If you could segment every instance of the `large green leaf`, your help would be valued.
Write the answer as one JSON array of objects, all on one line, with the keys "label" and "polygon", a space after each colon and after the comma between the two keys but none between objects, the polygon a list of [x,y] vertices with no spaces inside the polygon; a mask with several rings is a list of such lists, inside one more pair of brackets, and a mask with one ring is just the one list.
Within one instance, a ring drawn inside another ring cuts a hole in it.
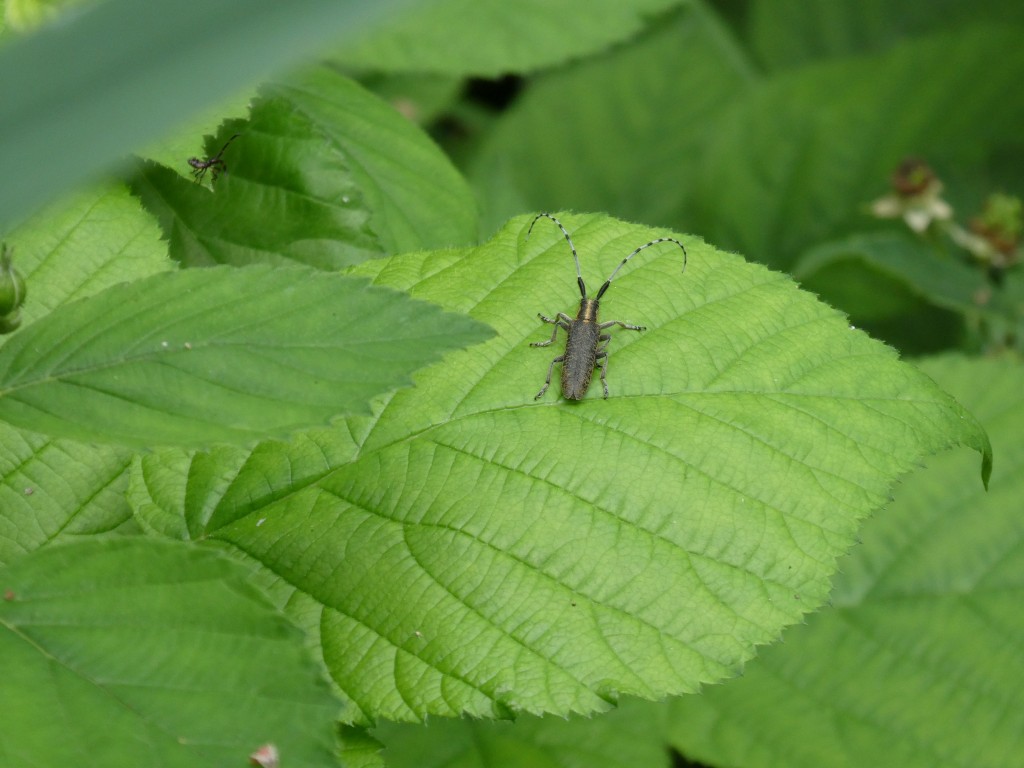
[{"label": "large green leaf", "polygon": [[296,74],[281,84],[265,88],[265,96],[254,101],[249,121],[229,121],[208,144],[206,157],[221,157],[228,169],[220,171],[212,190],[160,165],[142,163],[132,187],[159,220],[170,241],[172,255],[185,265],[295,261],[326,269],[337,269],[383,253],[474,242],[477,228],[474,203],[466,183],[428,137],[388,105],[339,74],[321,66]]},{"label": "large green leaf", "polygon": [[331,695],[302,646],[301,635],[246,582],[246,570],[223,557],[194,547],[152,540],[124,539],[52,547],[27,556],[0,572],[0,687],[4,724],[0,732],[0,753],[8,766],[94,765],[99,766],[242,766],[261,744],[275,744],[287,766],[335,766],[333,728],[340,704]]},{"label": "large green leaf", "polygon": [[471,178],[486,200],[487,222],[495,224],[527,207],[602,210],[627,218],[653,222],[675,221],[685,229],[676,212],[692,184],[708,131],[714,129],[714,116],[752,80],[743,55],[716,18],[697,1],[678,14],[667,18],[634,42],[577,65],[538,78],[504,115],[473,164]]},{"label": "large green leaf", "polygon": [[961,398],[988,427],[998,459],[988,494],[975,483],[975,461],[965,450],[936,457],[899,487],[895,503],[864,525],[863,543],[842,561],[831,607],[786,633],[786,642],[764,652],[741,679],[672,704],[675,743],[687,754],[714,765],[827,767],[875,765],[999,768],[1017,763],[1024,752],[1024,714],[1020,692],[1024,686],[1024,612],[1024,556],[1021,505],[1024,491],[1024,372],[1019,363],[942,358],[925,363],[924,369]]},{"label": "large green leaf", "polygon": [[[528,346],[551,333],[534,313],[572,311],[578,300],[568,245],[548,221],[525,240],[529,218],[519,218],[480,248],[404,255],[361,265],[355,271],[494,326],[498,336],[417,373],[415,387],[378,400],[371,417],[356,417],[288,444],[267,442],[250,453],[152,454],[140,459],[132,497],[141,519],[170,535],[225,541],[265,567],[269,586],[309,635],[358,718],[418,719],[428,714],[595,711],[630,693],[655,698],[734,675],[755,650],[826,599],[835,559],[852,544],[860,519],[883,504],[895,479],[925,454],[962,441],[987,453],[986,438],[976,423],[932,382],[783,277],[687,238],[690,267],[682,274],[680,250],[670,243],[643,251],[603,299],[603,318],[643,323],[649,330],[614,332],[605,401],[597,384],[583,402],[567,403],[554,391],[533,400],[555,351]],[[594,287],[633,248],[665,234],[598,215],[564,216]]]},{"label": "large green leaf", "polygon": [[482,0],[442,0],[393,17],[370,35],[338,52],[336,58],[345,64],[374,71],[426,72],[459,75],[498,76],[512,72],[523,73],[561,63],[599,51],[636,34],[651,17],[686,0]]},{"label": "large green leaf", "polygon": [[382,17],[407,4],[407,0],[298,0],[286,4],[270,0],[110,0],[85,8],[23,40],[14,41],[0,52],[0,228],[15,222],[61,192],[111,166],[120,157],[173,128],[176,124],[281,68],[307,57],[330,41],[354,39]]},{"label": "large green leaf", "polygon": [[201,445],[214,441],[246,442],[324,422],[336,414],[365,411],[367,398],[406,382],[411,371],[449,350],[487,338],[488,330],[476,323],[357,279],[299,268],[250,267],[245,269],[217,268],[169,273],[118,286],[55,311],[17,333],[0,350],[0,418],[20,427],[79,439],[145,445],[168,444]]}]

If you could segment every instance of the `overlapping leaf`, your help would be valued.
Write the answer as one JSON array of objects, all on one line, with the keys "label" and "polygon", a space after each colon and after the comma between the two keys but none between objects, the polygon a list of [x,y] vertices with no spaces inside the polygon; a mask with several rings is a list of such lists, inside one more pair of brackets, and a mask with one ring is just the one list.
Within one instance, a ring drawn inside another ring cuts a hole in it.
[{"label": "overlapping leaf", "polygon": [[171,269],[174,265],[168,258],[158,229],[136,201],[122,187],[111,185],[83,192],[45,210],[6,235],[5,240],[13,250],[14,266],[24,275],[28,288],[28,297],[21,313],[26,324],[69,302],[89,296],[118,283],[142,278]]},{"label": "overlapping leaf", "polygon": [[995,283],[989,281],[980,269],[969,266],[959,254],[943,254],[924,241],[902,234],[879,232],[856,235],[812,248],[795,264],[794,275],[810,290],[846,310],[857,323],[905,350],[933,350],[947,347],[963,336],[966,327],[990,339],[1002,341],[1020,338],[1024,319],[1021,280],[1012,268]]},{"label": "overlapping leaf", "polygon": [[64,440],[56,440],[0,423],[0,566],[53,541],[111,531],[131,521],[131,512],[125,500],[131,456],[127,450],[114,446],[95,446]]},{"label": "overlapping leaf", "polygon": [[325,422],[338,413],[365,411],[367,398],[405,382],[412,371],[446,351],[486,338],[489,332],[479,324],[353,278],[304,269],[257,267],[238,269],[221,267],[164,274],[122,285],[57,310],[19,332],[0,349],[0,418],[22,428],[96,441],[148,445],[162,444],[201,445],[215,441],[246,442]]},{"label": "overlapping leaf", "polygon": [[786,633],[786,642],[764,652],[741,679],[671,705],[675,743],[688,755],[714,765],[818,767],[864,765],[999,767],[1015,763],[1024,752],[1024,714],[1020,705],[1024,668],[1019,650],[1024,644],[1024,525],[1020,514],[1024,488],[1024,372],[1016,361],[970,361],[956,358],[931,360],[923,368],[962,399],[988,428],[996,453],[996,467],[988,494],[975,483],[975,459],[963,451],[936,457],[899,487],[894,504],[865,525],[862,544],[842,561],[832,607]]},{"label": "overlapping leaf", "polygon": [[[415,254],[364,264],[357,271],[486,322],[498,331],[496,338],[419,372],[415,388],[379,400],[371,417],[352,417],[337,429],[312,432],[296,444],[271,443],[224,458],[211,454],[142,457],[133,495],[139,514],[167,533],[223,540],[266,567],[268,585],[313,637],[335,682],[364,718],[418,719],[428,714],[595,711],[629,692],[653,699],[733,675],[756,647],[826,599],[835,558],[851,545],[860,518],[883,503],[895,479],[923,455],[960,441],[987,452],[986,437],[973,420],[926,378],[783,277],[687,239],[691,267],[682,275],[680,253],[672,244],[643,252],[602,301],[603,317],[645,324],[645,333],[616,332],[607,376],[612,397],[602,400],[599,385],[580,404],[562,401],[555,390],[533,401],[554,352],[528,347],[549,334],[534,312],[572,311],[577,300],[571,260],[561,233],[538,230],[525,242],[527,219],[512,220],[492,241],[476,249]],[[598,216],[564,216],[593,286],[630,250],[661,233]]]},{"label": "overlapping leaf", "polygon": [[274,84],[269,92],[288,101],[296,111],[317,126],[344,150],[371,214],[370,224],[387,253],[468,244],[476,241],[477,224],[474,201],[466,182],[432,141],[416,126],[401,116],[395,108],[366,91],[352,81],[325,67],[304,70]]},{"label": "overlapping leaf", "polygon": [[214,264],[299,263],[323,269],[337,269],[384,253],[368,225],[369,214],[343,153],[316,127],[282,99],[262,99],[253,105],[249,121],[233,121],[211,142],[203,159],[218,158],[226,167],[207,169],[207,178],[217,178],[213,190],[196,183],[169,168],[150,162],[140,162],[131,180],[132,190],[158,219],[169,241],[171,255],[184,266],[208,266]]},{"label": "overlapping leaf", "polygon": [[4,726],[0,731],[0,751],[8,765],[126,765],[205,766],[246,765],[249,755],[264,744],[274,744],[288,765],[335,766],[333,730],[339,704],[332,696],[302,646],[301,635],[246,582],[246,570],[216,554],[190,546],[150,540],[124,539],[53,547],[27,556],[0,573],[0,698],[3,702]]}]

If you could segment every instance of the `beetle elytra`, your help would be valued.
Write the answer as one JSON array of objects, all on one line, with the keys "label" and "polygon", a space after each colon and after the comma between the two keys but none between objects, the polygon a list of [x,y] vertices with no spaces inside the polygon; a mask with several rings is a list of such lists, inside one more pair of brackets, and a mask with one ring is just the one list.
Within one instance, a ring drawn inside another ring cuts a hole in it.
[{"label": "beetle elytra", "polygon": [[579,307],[575,319],[560,311],[554,318],[539,314],[541,320],[554,326],[550,340],[530,343],[532,347],[547,347],[555,342],[559,327],[567,332],[565,352],[551,361],[544,385],[533,399],[540,399],[549,388],[555,364],[562,363],[561,386],[563,397],[569,400],[581,400],[589,389],[595,367],[600,364],[604,398],[608,398],[609,393],[607,384],[608,348],[612,335],[603,332],[615,325],[627,330],[642,331],[646,328],[619,321],[600,322],[598,316],[599,302],[622,267],[635,255],[646,248],[665,242],[674,243],[682,249],[684,258],[683,267],[685,271],[687,257],[686,250],[680,241],[667,237],[657,238],[635,249],[624,258],[602,285],[593,298],[588,297],[580,266],[578,255],[570,235],[558,219],[547,213],[539,213],[528,228],[527,240],[539,218],[548,218],[558,226],[570,247],[577,272],[577,281],[581,296]]}]

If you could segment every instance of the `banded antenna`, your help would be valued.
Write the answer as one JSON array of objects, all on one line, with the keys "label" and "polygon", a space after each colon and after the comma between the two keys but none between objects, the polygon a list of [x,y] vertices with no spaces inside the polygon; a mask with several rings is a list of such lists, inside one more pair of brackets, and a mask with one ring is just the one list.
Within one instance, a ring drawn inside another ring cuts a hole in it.
[{"label": "banded antenna", "polygon": [[528,241],[534,225],[541,218],[548,218],[556,224],[563,234],[570,247],[574,261],[577,273],[578,283],[582,297],[587,299],[585,284],[582,277],[580,264],[576,250],[570,235],[558,219],[546,212],[542,212],[535,217],[530,226],[526,239]]},{"label": "banded antenna", "polygon": [[[678,239],[667,237],[661,237],[653,240],[635,249],[623,259],[600,288],[594,299],[599,300],[608,289],[611,283],[619,272],[631,258],[646,248],[665,242],[670,242],[676,244],[682,249],[684,257],[683,272],[687,265],[687,253],[684,245]],[[533,228],[537,221],[541,218],[548,218],[558,226],[570,247],[576,268],[578,283],[582,298],[587,299],[585,283],[582,277],[580,263],[576,249],[569,233],[557,218],[547,212],[542,212],[535,217],[530,226],[526,239],[528,241]]]}]

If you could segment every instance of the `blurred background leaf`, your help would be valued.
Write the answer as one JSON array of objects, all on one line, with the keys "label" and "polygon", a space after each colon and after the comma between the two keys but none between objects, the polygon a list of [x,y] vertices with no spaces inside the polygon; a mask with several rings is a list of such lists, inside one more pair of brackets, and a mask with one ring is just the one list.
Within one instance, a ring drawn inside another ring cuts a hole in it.
[{"label": "blurred background leaf", "polygon": [[940,252],[934,245],[903,232],[877,231],[822,244],[809,250],[794,266],[794,275],[804,287],[848,312],[853,323],[902,350],[917,353],[936,352],[965,342],[965,327],[983,322],[1019,327],[1022,315],[1011,303],[994,297],[983,272],[972,268],[957,254]]},{"label": "blurred background leaf", "polygon": [[598,52],[637,34],[649,20],[670,7],[685,4],[687,0],[518,0],[510,3],[503,0],[440,0],[391,19],[358,43],[339,50],[333,57],[339,62],[355,68],[376,71],[458,75],[498,76],[511,72],[526,73]]},{"label": "blurred background leaf", "polygon": [[759,72],[754,58],[743,47],[742,30],[731,29],[704,3],[695,1],[623,47],[533,79],[492,128],[484,124],[478,150],[465,160],[490,225],[523,210],[563,207],[608,211],[619,216],[691,232],[773,266],[788,269],[807,247],[871,226],[865,205],[884,192],[889,174],[905,155],[922,155],[946,177],[958,180],[955,205],[978,205],[982,178],[992,165],[1013,190],[1024,191],[1024,184],[1004,171],[1011,159],[1021,168],[1020,124],[1024,121],[1024,101],[1011,95],[1024,73],[1023,25],[975,23],[898,38],[885,48],[866,44],[864,51],[778,72]]},{"label": "blurred background leaf", "polygon": [[885,179],[905,155],[923,156],[942,168],[971,166],[984,162],[996,146],[1017,136],[1024,117],[1024,101],[1005,97],[1024,74],[1024,49],[1018,43],[1024,28],[979,26],[907,42],[875,56],[842,60],[803,68],[771,79],[731,105],[720,121],[702,156],[702,167],[693,190],[692,226],[710,240],[772,265],[788,269],[805,247],[853,228],[865,226],[865,205],[886,191]]},{"label": "blurred background leaf", "polygon": [[964,25],[980,23],[1024,24],[1024,6],[999,0],[848,0],[832,0],[825,4],[813,0],[750,0],[747,30],[751,46],[760,61],[768,70],[802,66],[825,58],[837,58],[885,49],[898,45],[907,39],[938,31],[963,29]]},{"label": "blurred background leaf", "polygon": [[389,768],[520,768],[637,768],[669,768],[669,754],[662,740],[666,718],[655,715],[653,707],[633,700],[624,700],[621,706],[610,712],[590,718],[578,716],[569,718],[522,716],[511,722],[462,719],[433,719],[425,726],[381,722],[372,732],[386,745],[383,755]]}]

